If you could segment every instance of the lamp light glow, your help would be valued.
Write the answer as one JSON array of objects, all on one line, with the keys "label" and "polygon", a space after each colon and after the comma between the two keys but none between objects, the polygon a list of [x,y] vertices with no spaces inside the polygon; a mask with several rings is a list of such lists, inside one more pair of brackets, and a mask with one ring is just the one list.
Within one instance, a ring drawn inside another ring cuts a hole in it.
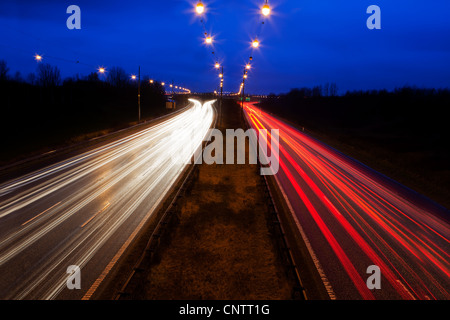
[{"label": "lamp light glow", "polygon": [[261,11],[263,15],[267,17],[271,12],[270,6],[269,6],[267,2],[266,2],[264,6],[263,6]]},{"label": "lamp light glow", "polygon": [[205,8],[202,2],[200,0],[197,4],[195,9],[196,9],[197,14],[199,14],[199,15],[204,13],[205,9]]}]

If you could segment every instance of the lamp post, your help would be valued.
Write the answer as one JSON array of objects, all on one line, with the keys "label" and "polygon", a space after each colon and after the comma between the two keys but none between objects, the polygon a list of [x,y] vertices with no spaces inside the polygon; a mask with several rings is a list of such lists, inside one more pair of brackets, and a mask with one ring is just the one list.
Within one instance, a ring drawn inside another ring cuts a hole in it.
[{"label": "lamp post", "polygon": [[220,97],[219,114],[219,124],[220,122],[222,110],[222,106],[223,100],[222,101],[223,93],[223,86],[224,70],[222,65],[221,70],[221,72],[222,76],[220,82]]},{"label": "lamp post", "polygon": [[245,85],[245,79],[243,79],[242,86],[242,93],[241,108],[241,114],[243,118],[244,116],[244,112],[243,108],[244,104],[244,97],[245,93],[244,95]]},{"label": "lamp post", "polygon": [[175,103],[174,98],[174,90],[173,79],[172,81],[172,86],[171,84],[172,92],[172,109],[173,109],[175,108],[174,103]]},{"label": "lamp post", "polygon": [[140,107],[140,65],[139,67],[138,74],[138,78],[135,74],[131,75],[131,79],[134,80],[138,80],[138,124],[140,121],[141,116]]},{"label": "lamp post", "polygon": [[203,3],[200,1],[199,1],[196,6],[196,10],[197,14],[201,15],[202,14],[203,14],[205,9]]},{"label": "lamp post", "polygon": [[140,96],[140,67],[139,65],[138,72],[138,123],[140,122],[141,118],[141,113]]},{"label": "lamp post", "polygon": [[245,79],[247,78],[246,75],[246,70],[244,67],[244,72],[242,84],[242,98],[241,102],[242,108],[243,109],[245,92]]},{"label": "lamp post", "polygon": [[266,0],[266,1],[261,11],[263,15],[267,17],[270,14],[271,10],[269,5],[268,4],[268,0]]},{"label": "lamp post", "polygon": [[220,98],[221,104],[222,106],[222,100],[223,88],[223,84],[224,70],[222,65],[221,70],[221,74],[222,74],[220,87],[221,89],[220,94]]}]

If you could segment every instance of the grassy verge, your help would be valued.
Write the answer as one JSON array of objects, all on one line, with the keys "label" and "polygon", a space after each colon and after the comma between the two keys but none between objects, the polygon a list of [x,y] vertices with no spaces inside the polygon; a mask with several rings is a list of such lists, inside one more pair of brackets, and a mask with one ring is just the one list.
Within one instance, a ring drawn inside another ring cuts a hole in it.
[{"label": "grassy verge", "polygon": [[[290,299],[292,294],[292,285],[278,256],[268,225],[268,206],[256,165],[211,165],[201,164],[198,169],[198,176],[193,182],[188,196],[178,203],[180,211],[179,222],[171,233],[170,240],[160,247],[158,254],[159,258],[149,270],[144,289],[139,298],[146,299]],[[234,102],[224,103],[222,128],[242,128],[239,110]]]}]

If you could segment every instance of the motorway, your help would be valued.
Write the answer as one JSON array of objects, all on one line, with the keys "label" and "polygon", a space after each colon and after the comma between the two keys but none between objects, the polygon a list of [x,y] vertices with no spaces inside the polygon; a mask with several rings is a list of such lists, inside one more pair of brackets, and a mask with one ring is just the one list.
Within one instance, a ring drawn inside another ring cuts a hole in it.
[{"label": "motorway", "polygon": [[[244,103],[244,113],[253,129],[279,129],[279,156],[280,168],[275,178],[288,204],[296,226],[304,241],[331,299],[450,299],[450,236],[449,211],[330,147],[271,115],[260,110],[252,103]],[[367,272],[370,265],[379,266],[381,273],[381,289],[368,289],[367,280],[372,274]],[[271,140],[269,133],[268,145]]]},{"label": "motorway", "polygon": [[[145,223],[151,218],[159,204],[190,161],[193,151],[200,147],[212,124],[215,114],[212,100],[202,105],[198,100],[191,100],[190,104],[184,111],[141,131],[35,172],[7,182],[0,185],[0,299],[89,299]],[[81,271],[81,289],[69,290],[66,285],[68,275],[67,268],[72,265],[79,266]]]}]

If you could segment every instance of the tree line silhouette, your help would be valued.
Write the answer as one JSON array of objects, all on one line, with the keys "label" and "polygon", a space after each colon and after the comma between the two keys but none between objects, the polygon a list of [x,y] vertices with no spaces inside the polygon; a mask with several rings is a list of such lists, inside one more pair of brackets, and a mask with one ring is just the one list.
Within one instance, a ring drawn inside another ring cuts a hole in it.
[{"label": "tree line silhouette", "polygon": [[261,102],[261,106],[270,111],[294,120],[305,126],[315,129],[340,132],[346,131],[369,132],[400,134],[413,139],[416,146],[417,137],[430,143],[434,140],[439,143],[444,143],[444,138],[448,138],[447,121],[446,115],[448,106],[450,106],[450,89],[426,89],[414,87],[402,87],[391,91],[385,90],[349,91],[342,95],[332,94],[324,94],[322,85],[311,88],[296,88],[285,94],[278,95],[270,94],[267,99]]},{"label": "tree line silhouette", "polygon": [[[62,80],[60,70],[55,66],[40,62],[37,67],[35,73],[30,73],[24,80],[18,72],[11,74],[6,62],[0,59],[0,76],[1,126],[2,142],[0,157],[0,162],[32,150],[60,144],[76,136],[84,135],[96,131],[118,129],[126,126],[138,120],[137,81],[130,79],[124,69],[120,67],[112,67],[104,74],[93,72],[85,76],[76,75]],[[141,79],[140,91],[141,95],[141,119],[152,118],[166,113],[165,104],[166,99],[164,87],[156,81],[151,84],[147,75]]]},{"label": "tree line silhouette", "polygon": [[[278,115],[300,127],[315,134],[339,148],[341,147],[368,164],[384,170],[386,174],[400,180],[404,179],[414,189],[433,197],[443,204],[449,206],[448,191],[450,187],[450,150],[448,146],[450,138],[447,112],[450,105],[450,89],[432,89],[412,87],[402,87],[390,91],[384,90],[350,91],[340,95],[325,95],[321,86],[313,88],[296,88],[287,93],[279,95],[271,94],[259,104],[263,109]],[[401,171],[407,172],[401,177]]]}]

